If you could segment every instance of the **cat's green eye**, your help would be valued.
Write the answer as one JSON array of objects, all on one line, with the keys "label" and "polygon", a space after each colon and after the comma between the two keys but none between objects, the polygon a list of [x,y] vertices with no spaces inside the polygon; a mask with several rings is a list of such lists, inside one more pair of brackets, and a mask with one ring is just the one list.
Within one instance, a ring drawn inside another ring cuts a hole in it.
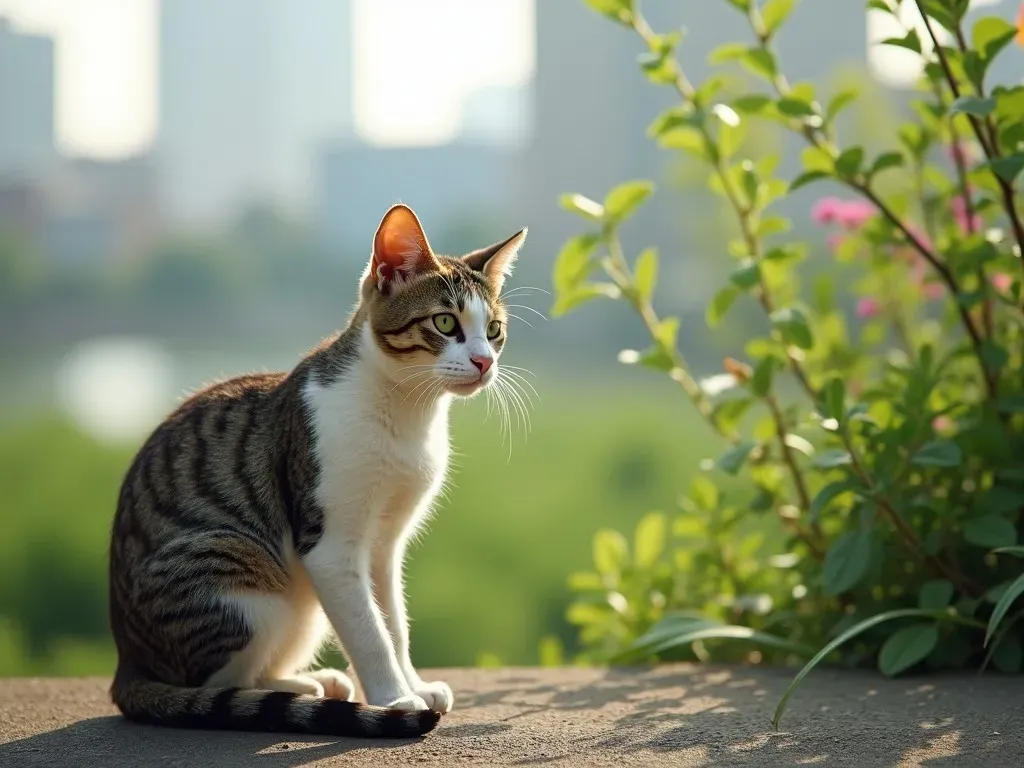
[{"label": "cat's green eye", "polygon": [[500,335],[502,328],[502,324],[496,320],[492,320],[487,327],[487,337],[492,340],[496,338]]},{"label": "cat's green eye", "polygon": [[454,315],[450,313],[442,313],[434,315],[433,320],[435,326],[442,334],[451,335],[455,333],[458,328],[458,324]]}]

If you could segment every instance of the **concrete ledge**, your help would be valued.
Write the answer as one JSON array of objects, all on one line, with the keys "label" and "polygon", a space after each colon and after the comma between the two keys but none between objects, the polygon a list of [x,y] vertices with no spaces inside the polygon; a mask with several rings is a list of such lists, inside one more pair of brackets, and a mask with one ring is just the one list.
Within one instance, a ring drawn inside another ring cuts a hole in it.
[{"label": "concrete ledge", "polygon": [[650,669],[514,669],[496,670],[448,669],[429,674],[428,679],[446,679],[456,692],[456,708],[433,733],[420,741],[384,742],[295,737],[288,735],[185,731],[132,725],[118,717],[106,697],[106,679],[0,679],[0,766],[21,768],[61,766],[111,768],[154,766],[225,766],[233,768],[295,768],[299,766],[516,765],[594,766],[792,766],[945,766],[959,768],[1024,765],[1024,677],[957,675],[890,681],[876,674],[824,671],[813,674],[792,701],[779,733],[772,732],[770,720],[776,701],[792,675],[785,670],[677,665]]}]

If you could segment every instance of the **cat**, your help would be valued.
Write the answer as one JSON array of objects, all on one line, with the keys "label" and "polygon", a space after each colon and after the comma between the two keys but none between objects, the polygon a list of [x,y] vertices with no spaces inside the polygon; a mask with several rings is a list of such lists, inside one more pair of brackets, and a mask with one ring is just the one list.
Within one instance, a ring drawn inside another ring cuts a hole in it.
[{"label": "cat", "polygon": [[[434,255],[416,213],[396,204],[381,219],[359,287],[359,299],[344,330],[321,343],[289,373],[252,374],[214,384],[191,396],[150,435],[128,469],[119,494],[110,553],[110,620],[119,658],[110,696],[127,719],[166,726],[295,732],[340,736],[409,737],[429,733],[455,701],[446,683],[422,680],[411,663],[402,581],[403,554],[444,482],[449,453],[448,412],[452,397],[471,397],[495,381],[509,316],[499,295],[528,233],[525,228],[505,241],[460,257]],[[315,655],[333,628],[360,681],[368,703],[355,703],[351,678],[334,669],[311,670]]]}]

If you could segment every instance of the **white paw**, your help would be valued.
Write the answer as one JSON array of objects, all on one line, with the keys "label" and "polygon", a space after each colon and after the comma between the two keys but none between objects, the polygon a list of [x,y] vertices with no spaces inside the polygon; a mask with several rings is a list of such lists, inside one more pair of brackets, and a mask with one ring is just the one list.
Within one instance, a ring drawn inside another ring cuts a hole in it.
[{"label": "white paw", "polygon": [[443,682],[421,682],[414,686],[415,693],[424,700],[429,708],[435,712],[442,714],[450,712],[454,703],[454,697],[450,686]]},{"label": "white paw", "polygon": [[420,711],[430,709],[424,699],[416,695],[407,695],[394,700],[386,705],[388,708],[409,711]]},{"label": "white paw", "polygon": [[264,680],[259,686],[275,691],[320,697],[324,697],[324,687],[311,676],[303,675],[298,675],[292,677]]},{"label": "white paw", "polygon": [[305,676],[314,680],[322,686],[323,690],[322,695],[328,698],[350,701],[354,700],[355,687],[351,679],[344,673],[338,670],[328,668],[309,672]]}]

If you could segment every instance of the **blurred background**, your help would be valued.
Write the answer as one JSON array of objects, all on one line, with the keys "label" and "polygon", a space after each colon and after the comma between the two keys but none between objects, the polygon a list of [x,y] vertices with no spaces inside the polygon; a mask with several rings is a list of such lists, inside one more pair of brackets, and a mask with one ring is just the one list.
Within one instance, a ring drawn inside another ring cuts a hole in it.
[{"label": "blurred background", "polygon": [[[697,372],[711,377],[743,335],[744,314],[712,336],[703,327],[704,304],[730,266],[724,250],[728,224],[690,168],[646,139],[644,129],[673,95],[648,83],[635,63],[639,40],[571,0],[0,0],[0,525],[0,675],[109,673],[114,665],[105,607],[107,538],[118,486],[135,448],[183,394],[213,379],[253,370],[290,368],[315,342],[345,322],[376,226],[389,204],[405,201],[418,212],[436,250],[456,254],[505,238],[526,224],[531,233],[512,284],[547,289],[555,254],[580,223],[556,206],[559,194],[573,190],[599,199],[620,180],[653,178],[660,192],[624,233],[631,249],[656,245],[662,254],[659,308],[683,318],[682,349]],[[503,361],[532,369],[537,392],[530,431],[521,426],[505,441],[480,400],[456,408],[454,434],[458,457],[453,491],[411,559],[409,579],[415,661],[421,665],[534,664],[541,647],[573,646],[573,632],[565,620],[566,574],[589,563],[591,532],[604,524],[628,528],[647,510],[670,508],[697,462],[717,448],[669,381],[616,364],[618,350],[644,343],[643,329],[619,304],[549,322],[523,309]],[[869,43],[893,35],[856,0],[812,0],[798,6],[779,41],[788,75],[828,88],[855,83],[868,95],[845,126],[867,145],[884,140],[918,73],[913,55]],[[708,76],[707,55],[716,44],[745,37],[744,21],[723,1],[647,0],[644,11],[658,31],[687,26],[681,59],[694,81]],[[793,165],[797,148],[768,130],[754,137]],[[532,290],[517,302],[546,314],[550,297]],[[810,223],[798,194],[792,211],[798,230]]]}]

